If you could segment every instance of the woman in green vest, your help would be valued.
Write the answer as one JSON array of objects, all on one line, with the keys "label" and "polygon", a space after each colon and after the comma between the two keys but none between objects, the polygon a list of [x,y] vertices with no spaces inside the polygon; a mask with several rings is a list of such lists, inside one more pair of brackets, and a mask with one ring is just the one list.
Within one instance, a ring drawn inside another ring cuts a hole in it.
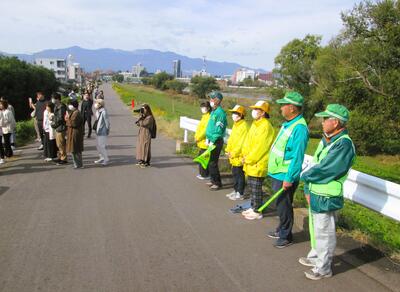
[{"label": "woman in green vest", "polygon": [[355,148],[346,128],[346,124],[349,118],[349,112],[346,107],[338,104],[329,104],[324,112],[317,113],[316,116],[323,118],[322,124],[324,135],[314,155],[313,162],[313,166],[302,174],[301,178],[304,182],[304,189],[306,197],[311,209],[311,218],[308,219],[313,221],[314,230],[310,231],[315,239],[315,243],[308,255],[299,259],[299,263],[313,268],[304,274],[308,279],[318,280],[332,276],[331,264],[336,244],[336,236],[335,225],[336,211],[343,208],[344,199],[343,196],[343,185],[355,158]]}]

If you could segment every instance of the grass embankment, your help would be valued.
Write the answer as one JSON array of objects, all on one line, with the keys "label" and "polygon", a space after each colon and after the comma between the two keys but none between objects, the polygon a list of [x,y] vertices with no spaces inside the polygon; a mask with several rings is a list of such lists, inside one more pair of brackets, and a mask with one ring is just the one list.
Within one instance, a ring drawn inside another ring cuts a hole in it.
[{"label": "grass embankment", "polygon": [[[138,86],[114,84],[114,88],[126,104],[130,106],[132,98],[136,104],[141,103],[148,103],[154,111],[158,124],[159,129],[170,136],[179,139],[183,138],[183,130],[179,128],[179,116],[186,116],[196,119],[200,119],[201,115],[199,108],[199,101],[192,97],[185,95],[179,95],[166,92],[162,92],[145,86]],[[346,200],[345,207],[339,213],[339,219],[338,226],[345,232],[388,253],[396,255],[400,252],[400,223],[379,214],[366,208]],[[362,156],[358,157],[353,168],[359,171],[398,183],[400,183],[400,156],[391,156],[381,155],[376,157]],[[301,185],[295,195],[295,205],[299,207],[305,207],[305,202],[304,198]],[[276,127],[280,124],[281,120],[278,107],[272,106],[271,121]],[[312,155],[318,145],[319,139],[310,139],[306,154]],[[230,99],[229,97],[224,99],[224,109],[232,108],[237,101],[237,98]],[[197,150],[195,146],[186,150],[184,153],[193,156],[197,155]],[[254,102],[254,100],[244,99],[240,99],[239,102],[244,105],[248,105]]]}]

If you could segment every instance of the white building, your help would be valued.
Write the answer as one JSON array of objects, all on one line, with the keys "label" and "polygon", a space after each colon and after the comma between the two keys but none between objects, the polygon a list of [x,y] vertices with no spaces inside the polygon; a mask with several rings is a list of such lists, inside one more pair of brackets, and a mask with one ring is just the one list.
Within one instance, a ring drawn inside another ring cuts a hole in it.
[{"label": "white building", "polygon": [[133,77],[135,77],[139,78],[141,74],[145,69],[145,67],[140,63],[138,63],[138,64],[132,67],[132,71]]},{"label": "white building", "polygon": [[199,76],[204,77],[211,77],[211,74],[207,72],[204,69],[200,71],[193,71],[192,76],[193,77]]},{"label": "white building", "polygon": [[68,54],[66,65],[67,63],[67,80],[76,81],[74,82],[81,83],[82,81],[82,70],[79,63],[75,63],[73,60],[73,56],[70,54],[69,56]]},{"label": "white building", "polygon": [[67,72],[66,61],[65,59],[53,58],[36,58],[34,62],[35,65],[41,66],[53,71],[57,80],[66,80],[67,78]]},{"label": "white building", "polygon": [[245,79],[250,78],[253,80],[255,79],[256,73],[254,70],[250,70],[245,68],[241,68],[241,69],[236,70],[232,77],[232,82],[233,84],[237,84],[244,81]]}]

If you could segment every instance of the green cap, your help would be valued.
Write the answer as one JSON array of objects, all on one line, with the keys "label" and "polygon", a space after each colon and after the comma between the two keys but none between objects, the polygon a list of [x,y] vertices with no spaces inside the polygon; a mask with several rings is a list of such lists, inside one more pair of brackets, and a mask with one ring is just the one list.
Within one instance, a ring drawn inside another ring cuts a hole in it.
[{"label": "green cap", "polygon": [[223,95],[218,91],[211,91],[213,92],[209,93],[209,95],[208,95],[210,99],[219,98],[217,99],[221,100],[223,99]]},{"label": "green cap", "polygon": [[316,117],[333,117],[341,120],[345,122],[347,122],[349,118],[349,113],[348,109],[344,106],[339,104],[329,104],[326,109],[325,111],[321,112],[315,114]]},{"label": "green cap", "polygon": [[292,104],[296,106],[302,107],[304,102],[304,100],[303,96],[299,93],[294,91],[290,91],[285,94],[284,98],[280,99],[279,98],[276,102],[279,104]]}]

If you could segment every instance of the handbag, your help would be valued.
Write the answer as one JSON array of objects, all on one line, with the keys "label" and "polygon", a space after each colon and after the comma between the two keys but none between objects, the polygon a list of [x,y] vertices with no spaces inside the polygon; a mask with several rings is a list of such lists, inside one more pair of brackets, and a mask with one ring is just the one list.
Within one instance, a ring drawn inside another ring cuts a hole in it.
[{"label": "handbag", "polygon": [[96,119],[94,123],[92,128],[93,128],[94,131],[97,131],[98,119]]}]

